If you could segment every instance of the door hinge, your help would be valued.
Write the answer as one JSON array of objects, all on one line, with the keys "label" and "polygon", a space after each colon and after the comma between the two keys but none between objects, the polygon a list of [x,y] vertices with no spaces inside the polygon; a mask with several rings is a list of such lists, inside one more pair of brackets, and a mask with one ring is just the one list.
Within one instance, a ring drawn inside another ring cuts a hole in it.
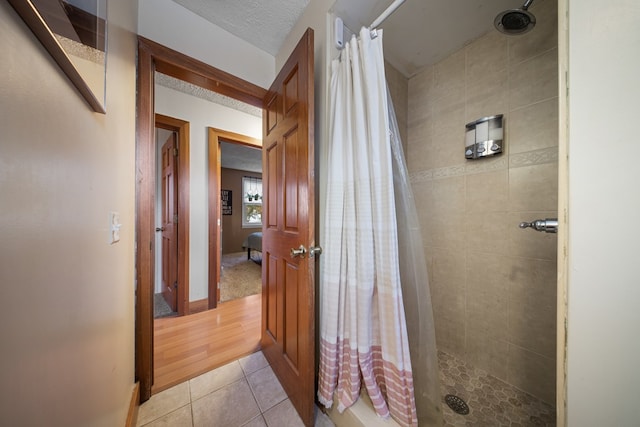
[{"label": "door hinge", "polygon": [[176,290],[178,287],[178,283],[176,282],[178,281],[174,282],[173,286]]},{"label": "door hinge", "polygon": [[178,157],[178,153],[179,153],[177,148],[174,147],[173,152],[174,157]]},{"label": "door hinge", "polygon": [[173,220],[174,224],[177,224],[178,222],[178,214],[174,214],[174,216]]}]

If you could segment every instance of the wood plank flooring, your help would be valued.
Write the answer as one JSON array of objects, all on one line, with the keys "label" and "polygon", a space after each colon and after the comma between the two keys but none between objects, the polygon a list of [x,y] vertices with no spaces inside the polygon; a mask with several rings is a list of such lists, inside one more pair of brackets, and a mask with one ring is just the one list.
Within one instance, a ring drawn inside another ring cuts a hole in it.
[{"label": "wood plank flooring", "polygon": [[261,324],[261,295],[259,294],[222,303],[215,309],[186,316],[154,319],[154,382],[151,393],[154,394],[256,351],[259,347]]}]

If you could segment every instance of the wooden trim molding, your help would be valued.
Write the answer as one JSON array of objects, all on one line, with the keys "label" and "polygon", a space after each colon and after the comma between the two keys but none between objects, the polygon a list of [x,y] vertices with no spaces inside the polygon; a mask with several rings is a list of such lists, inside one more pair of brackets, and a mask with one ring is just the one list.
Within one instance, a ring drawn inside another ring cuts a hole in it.
[{"label": "wooden trim molding", "polygon": [[190,301],[189,304],[189,314],[195,314],[209,309],[209,298],[205,298],[200,300]]},{"label": "wooden trim molding", "polygon": [[136,382],[133,388],[128,411],[125,427],[135,427],[137,423],[137,419],[139,406],[140,396],[140,386],[139,382]]},{"label": "wooden trim molding", "polygon": [[236,144],[248,146],[254,148],[262,148],[262,141],[248,136],[210,127],[208,131],[208,150],[209,154],[208,167],[208,187],[209,201],[208,199],[209,217],[209,284],[208,288],[209,302],[209,309],[217,307],[217,303],[220,299],[220,291],[218,284],[220,281],[221,255],[221,220],[220,201],[221,179],[221,154],[220,143],[223,141]]},{"label": "wooden trim molding", "polygon": [[140,402],[150,399],[153,380],[153,300],[154,268],[155,214],[155,159],[154,72],[159,71],[171,76],[261,108],[267,90],[145,38],[138,36],[137,109],[136,150],[136,300],[135,331],[136,379],[140,384]]},{"label": "wooden trim molding", "polygon": [[190,122],[159,114],[155,114],[155,126],[157,127],[178,133],[178,266],[177,311],[179,316],[190,314],[189,305],[189,212],[190,201],[189,197],[190,185],[190,163],[189,159],[190,151]]}]

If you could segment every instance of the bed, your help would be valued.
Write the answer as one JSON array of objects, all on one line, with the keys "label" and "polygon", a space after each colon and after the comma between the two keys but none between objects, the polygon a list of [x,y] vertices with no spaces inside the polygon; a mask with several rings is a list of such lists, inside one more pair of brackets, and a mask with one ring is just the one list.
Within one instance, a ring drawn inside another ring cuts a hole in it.
[{"label": "bed", "polygon": [[[243,248],[247,250],[247,259],[251,259],[251,251],[253,250],[262,253],[262,232],[255,232],[248,235],[243,242]],[[260,255],[260,261],[261,259],[261,253]]]}]

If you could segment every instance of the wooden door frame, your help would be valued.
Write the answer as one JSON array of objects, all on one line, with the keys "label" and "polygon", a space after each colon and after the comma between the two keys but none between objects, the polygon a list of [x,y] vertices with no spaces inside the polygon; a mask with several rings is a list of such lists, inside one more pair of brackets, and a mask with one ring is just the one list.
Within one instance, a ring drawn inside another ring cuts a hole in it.
[{"label": "wooden door frame", "polygon": [[135,377],[140,383],[140,402],[150,399],[153,380],[153,308],[155,220],[155,146],[154,75],[156,71],[252,105],[262,108],[262,100],[267,90],[138,35],[138,66],[136,106],[137,110],[136,127],[136,257],[135,262],[136,276],[135,323]]},{"label": "wooden door frame", "polygon": [[[227,142],[250,147],[262,149],[262,141],[248,136],[210,127],[208,129],[208,148],[209,154],[208,161],[208,180],[209,198],[208,202],[209,212],[208,216],[209,220],[209,288],[208,292],[209,298],[209,308],[217,308],[217,303],[220,299],[220,290],[218,285],[220,281],[220,266],[221,260],[218,255],[221,249],[221,220],[220,201],[221,179],[221,155],[220,142]],[[215,299],[210,297],[215,294]]]},{"label": "wooden door frame", "polygon": [[177,280],[178,284],[177,293],[177,313],[181,316],[189,314],[189,303],[188,299],[189,291],[189,191],[190,162],[189,164],[190,140],[190,123],[186,121],[156,113],[155,116],[155,127],[171,131],[176,132],[178,145],[178,162],[177,169],[178,189],[177,193],[178,201],[178,233]]}]

